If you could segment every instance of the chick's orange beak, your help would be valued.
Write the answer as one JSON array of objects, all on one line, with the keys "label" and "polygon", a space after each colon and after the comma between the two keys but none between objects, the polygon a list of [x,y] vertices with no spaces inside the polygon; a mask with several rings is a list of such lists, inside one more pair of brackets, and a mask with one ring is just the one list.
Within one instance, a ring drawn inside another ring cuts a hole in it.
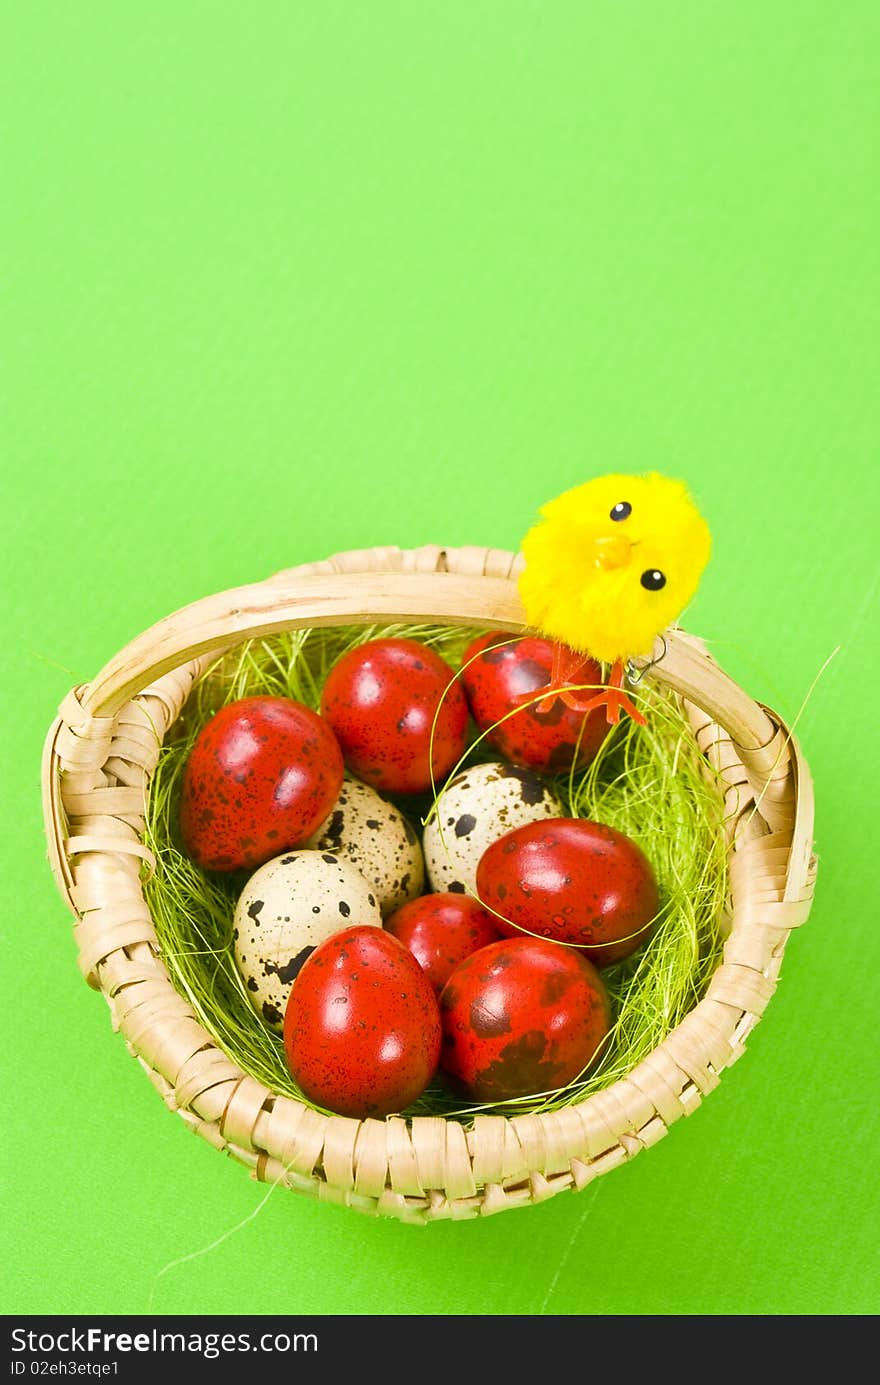
[{"label": "chick's orange beak", "polygon": [[630,561],[632,545],[629,539],[623,534],[597,535],[593,541],[593,556],[595,564],[598,568],[608,571],[619,569],[623,567]]}]

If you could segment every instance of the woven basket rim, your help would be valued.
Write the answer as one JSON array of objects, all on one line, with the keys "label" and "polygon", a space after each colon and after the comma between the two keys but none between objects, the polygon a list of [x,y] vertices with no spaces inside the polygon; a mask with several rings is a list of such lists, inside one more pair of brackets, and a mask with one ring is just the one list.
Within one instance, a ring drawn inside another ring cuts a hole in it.
[{"label": "woven basket rim", "polygon": [[45,738],[41,779],[49,867],[75,921],[80,966],[89,984],[103,993],[125,1041],[167,1103],[196,1132],[249,1167],[254,1176],[366,1212],[416,1223],[501,1211],[580,1187],[656,1142],[674,1121],[694,1110],[737,1058],[775,989],[786,941],[809,914],[815,879],[812,782],[801,747],[776,712],[751,698],[716,664],[698,639],[677,628],[667,631],[643,677],[680,694],[699,747],[724,784],[732,898],[731,930],[706,994],[656,1049],[628,1075],[560,1111],[532,1115],[476,1114],[468,1127],[440,1115],[358,1120],[321,1114],[306,1104],[273,1092],[232,1064],[179,995],[162,961],[140,881],[142,862],[151,855],[142,841],[144,802],[161,743],[196,682],[220,653],[248,639],[305,626],[429,621],[528,632],[516,586],[522,557],[506,550],[424,546],[412,550],[387,547],[341,553],[193,603],[156,623],[115,655],[90,683],[70,690]]}]

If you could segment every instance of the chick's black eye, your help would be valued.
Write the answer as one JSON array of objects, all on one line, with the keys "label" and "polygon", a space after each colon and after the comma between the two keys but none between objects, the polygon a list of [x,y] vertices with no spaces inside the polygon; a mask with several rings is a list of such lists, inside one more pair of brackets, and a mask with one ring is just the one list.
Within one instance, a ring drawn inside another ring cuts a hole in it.
[{"label": "chick's black eye", "polygon": [[629,502],[623,501],[614,505],[610,512],[609,518],[613,521],[621,521],[627,519],[632,512],[632,507]]},{"label": "chick's black eye", "polygon": [[662,572],[656,569],[651,569],[643,572],[640,578],[641,585],[647,590],[652,591],[657,591],[663,588],[666,583],[666,577]]}]

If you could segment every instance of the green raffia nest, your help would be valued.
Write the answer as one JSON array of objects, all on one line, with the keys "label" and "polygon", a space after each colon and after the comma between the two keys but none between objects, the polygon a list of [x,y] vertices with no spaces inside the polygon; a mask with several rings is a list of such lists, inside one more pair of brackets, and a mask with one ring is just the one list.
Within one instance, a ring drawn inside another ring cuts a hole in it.
[{"label": "green raffia nest", "polygon": [[[652,937],[634,955],[602,972],[613,1002],[613,1029],[596,1065],[561,1091],[489,1105],[464,1105],[436,1079],[404,1115],[440,1114],[466,1124],[476,1112],[514,1115],[559,1109],[616,1082],[650,1054],[699,1001],[720,959],[729,879],[722,786],[715,782],[676,695],[648,685],[638,692],[649,723],[644,728],[625,717],[606,739],[589,768],[548,778],[570,816],[602,821],[626,833],[643,848],[657,875],[662,907]],[[287,1069],[281,1038],[265,1026],[253,1008],[232,954],[232,913],[247,873],[225,877],[204,873],[182,852],[176,827],[182,770],[198,730],[217,708],[243,697],[260,694],[292,697],[317,710],[326,673],[345,650],[374,638],[403,635],[430,645],[458,671],[466,645],[479,632],[458,626],[394,625],[302,629],[248,642],[217,660],[196,686],[162,748],[151,784],[144,841],[156,856],[156,870],[143,887],[168,973],[207,1031],[240,1069],[276,1092],[305,1101]],[[433,798],[395,798],[418,831],[433,808]],[[486,739],[474,735],[461,765],[498,757]]]}]

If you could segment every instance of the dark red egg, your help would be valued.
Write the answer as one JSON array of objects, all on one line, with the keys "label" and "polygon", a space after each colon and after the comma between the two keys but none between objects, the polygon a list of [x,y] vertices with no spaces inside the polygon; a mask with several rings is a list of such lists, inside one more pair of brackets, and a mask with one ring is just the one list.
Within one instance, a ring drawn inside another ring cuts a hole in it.
[{"label": "dark red egg", "polygon": [[497,920],[500,932],[513,937],[529,933],[576,946],[600,968],[627,957],[649,938],[659,905],[658,888],[652,865],[635,841],[610,826],[586,819],[562,818],[526,824],[503,835],[487,848],[477,866],[477,893],[482,901],[505,917]]},{"label": "dark red egg", "polygon": [[289,848],[304,843],[328,815],[340,792],[344,769],[341,750],[327,722],[304,704],[281,697],[256,696],[238,700],[220,709],[199,732],[184,767],[179,816],[181,835],[187,855],[206,871],[226,872],[255,867]]},{"label": "dark red egg", "polygon": [[[550,774],[590,765],[610,729],[605,708],[600,706],[587,713],[574,711],[557,698],[548,709],[541,711],[537,695],[550,683],[554,646],[550,640],[532,636],[516,637],[508,633],[490,632],[471,642],[462,658],[462,680],[472,716],[479,730],[488,732],[485,739],[512,763]],[[603,683],[601,666],[585,656],[568,678],[573,685],[599,686]],[[591,695],[586,690],[578,695],[585,698]]]},{"label": "dark red egg", "polygon": [[306,960],[293,982],[285,1011],[283,1035],[288,1067],[303,1094],[311,1102],[337,1114],[356,1118],[379,1117],[405,1110],[424,1090],[436,1071],[441,1035],[438,1001],[427,977],[410,949],[383,928],[372,925],[356,925],[344,929],[319,944]]},{"label": "dark red egg", "polygon": [[384,638],[365,642],[342,655],[326,677],[321,699],[321,712],[339,740],[347,767],[356,776],[383,793],[421,794],[435,785],[441,783],[460,759],[466,747],[468,718],[467,699],[451,668],[433,649],[407,638]]},{"label": "dark red egg", "polygon": [[520,936],[495,942],[464,959],[454,970],[439,997],[443,1032],[439,1066],[453,1088],[473,1101],[492,1102],[556,1091],[576,1079],[594,1060],[611,1027],[611,1002],[600,973],[581,952],[546,940]]},{"label": "dark red egg", "polygon": [[385,920],[385,928],[406,945],[422,967],[438,994],[456,965],[473,952],[499,939],[502,935],[494,918],[472,896],[454,892],[437,892],[423,895],[405,903]]}]

